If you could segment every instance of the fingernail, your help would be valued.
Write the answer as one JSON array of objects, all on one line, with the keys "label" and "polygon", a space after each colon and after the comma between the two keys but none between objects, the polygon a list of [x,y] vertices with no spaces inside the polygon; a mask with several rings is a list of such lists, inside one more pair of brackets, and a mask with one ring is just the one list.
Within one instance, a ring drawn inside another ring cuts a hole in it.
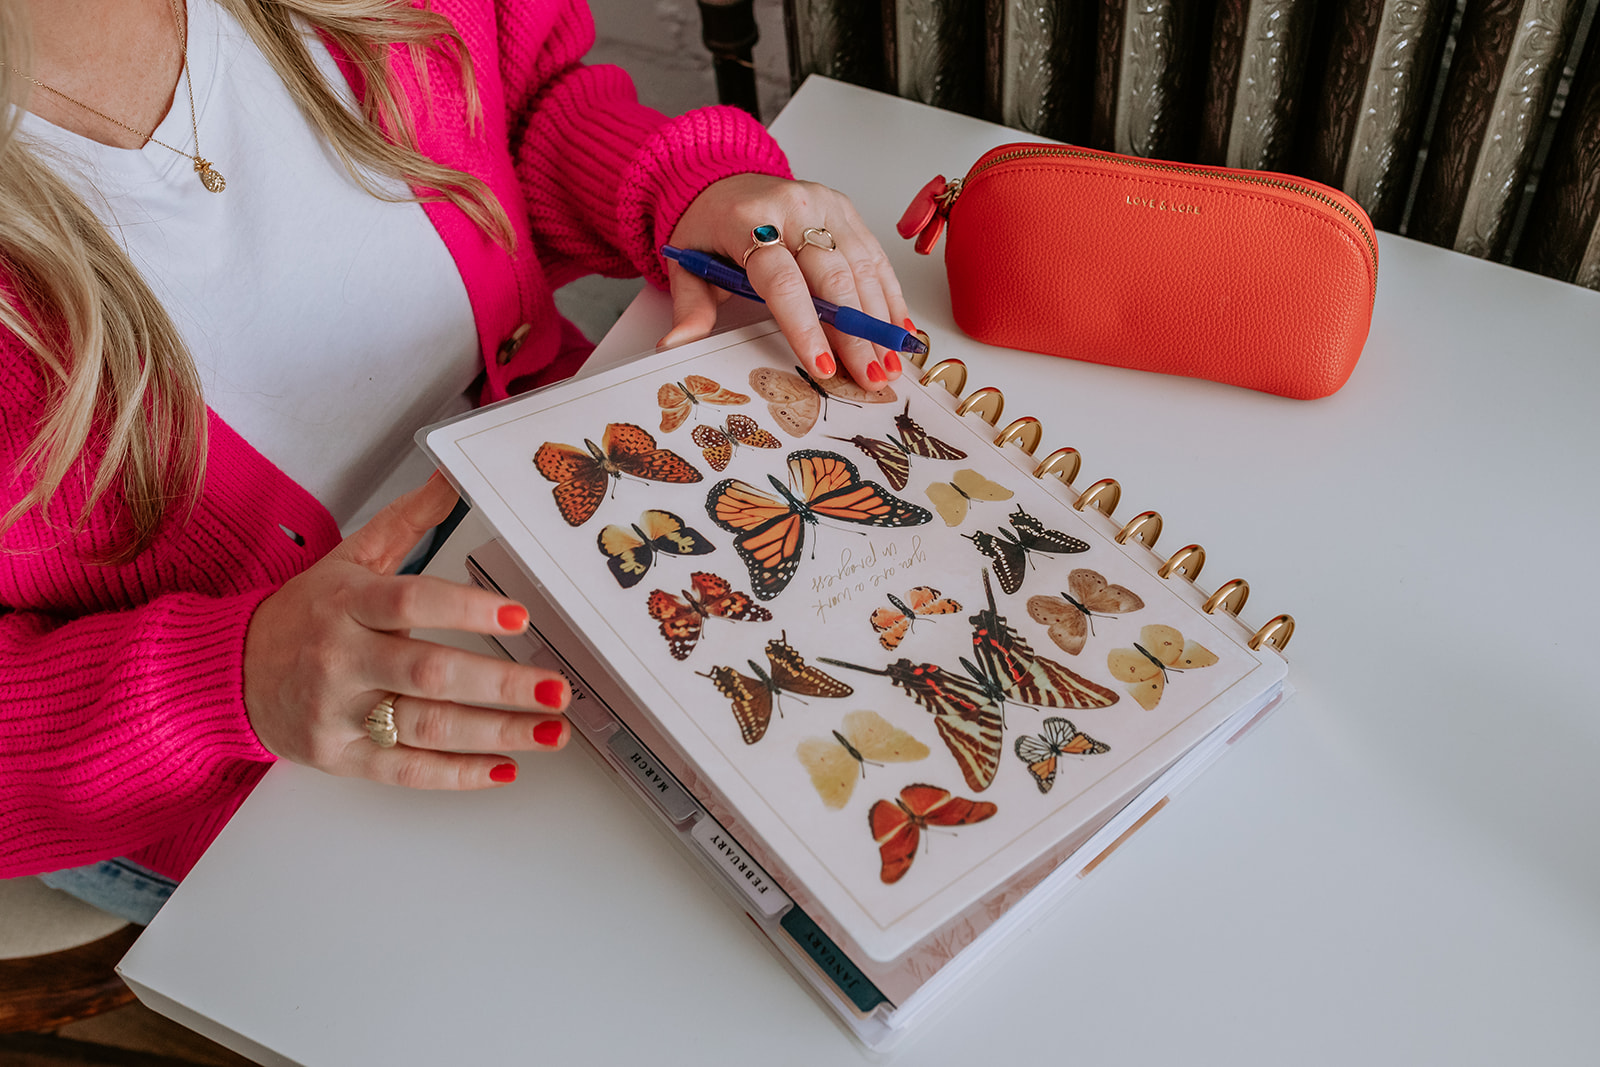
[{"label": "fingernail", "polygon": [[503,605],[497,612],[497,622],[503,630],[518,632],[525,628],[529,620],[529,615],[526,609],[521,605]]},{"label": "fingernail", "polygon": [[881,383],[886,381],[886,375],[882,366],[875,360],[867,366],[867,376],[869,381],[873,383]]},{"label": "fingernail", "polygon": [[552,747],[558,744],[563,736],[564,726],[560,721],[544,721],[535,726],[533,734],[535,741],[541,745]]},{"label": "fingernail", "polygon": [[429,476],[425,485],[431,485],[444,477],[442,470],[436,469]]},{"label": "fingernail", "polygon": [[902,365],[898,355],[893,352],[887,352],[883,358],[883,364],[890,373],[898,375],[902,369]]},{"label": "fingernail", "polygon": [[518,768],[515,763],[504,763],[494,767],[490,772],[491,780],[498,783],[510,783],[516,780]]},{"label": "fingernail", "polygon": [[535,690],[535,696],[538,703],[550,708],[559,708],[565,696],[565,686],[562,681],[554,679],[547,679],[537,683]]},{"label": "fingernail", "polygon": [[904,319],[902,325],[909,333],[916,333],[917,329],[912,320],[909,318]]},{"label": "fingernail", "polygon": [[814,361],[817,372],[823,377],[830,377],[836,372],[836,364],[832,356],[825,351],[815,357]]}]

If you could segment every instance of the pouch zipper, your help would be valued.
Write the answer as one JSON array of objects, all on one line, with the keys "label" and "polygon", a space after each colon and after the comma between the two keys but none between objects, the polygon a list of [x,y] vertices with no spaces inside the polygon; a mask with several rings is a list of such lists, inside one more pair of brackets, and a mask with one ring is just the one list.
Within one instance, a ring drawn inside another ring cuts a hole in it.
[{"label": "pouch zipper", "polygon": [[1310,187],[1278,178],[1255,177],[1247,173],[1233,173],[1123,156],[1108,157],[1106,153],[1082,150],[1059,146],[1037,146],[1015,149],[977,162],[965,177],[951,180],[942,191],[933,195],[940,219],[947,219],[950,211],[964,189],[974,178],[997,164],[1034,156],[1050,156],[1096,160],[1114,159],[1119,164],[1155,171],[1216,178],[1237,183],[1258,185],[1300,194],[1334,210],[1360,234],[1369,254],[1369,265],[1376,278],[1378,254],[1374,237],[1359,217],[1338,201]]}]

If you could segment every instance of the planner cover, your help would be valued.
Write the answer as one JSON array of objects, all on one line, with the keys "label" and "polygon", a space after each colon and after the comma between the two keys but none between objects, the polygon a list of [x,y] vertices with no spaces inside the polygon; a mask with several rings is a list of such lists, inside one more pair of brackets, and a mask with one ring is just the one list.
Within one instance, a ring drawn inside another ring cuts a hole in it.
[{"label": "planner cover", "polygon": [[770,322],[504,402],[423,432],[419,438],[645,720],[636,730],[671,746],[692,789],[848,956],[881,973],[934,949],[951,926],[1019,884],[1027,887],[1229,719],[1264,706],[1282,686],[1287,664],[1212,600],[1166,568],[1139,536],[1129,536],[1061,478],[1039,477],[1037,424],[1027,420],[1000,437],[974,404],[908,377],[879,394],[806,376]]}]

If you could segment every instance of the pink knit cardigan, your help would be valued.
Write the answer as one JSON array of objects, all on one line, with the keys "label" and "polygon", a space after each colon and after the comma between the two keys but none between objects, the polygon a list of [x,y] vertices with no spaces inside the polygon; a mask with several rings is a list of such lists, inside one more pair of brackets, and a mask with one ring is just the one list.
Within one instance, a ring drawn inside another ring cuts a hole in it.
[{"label": "pink knit cardigan", "polygon": [[[184,876],[273,760],[249,725],[242,698],[242,645],[257,603],[338,543],[337,526],[323,507],[211,413],[208,468],[202,496],[188,521],[168,527],[149,550],[123,567],[88,562],[111,541],[119,501],[104,501],[76,528],[86,498],[81,483],[70,477],[46,516],[30,513],[0,540],[0,877],[43,872],[122,854],[172,877]],[[671,120],[638,104],[629,77],[616,67],[581,65],[595,32],[582,0],[434,0],[432,6],[456,25],[473,59],[484,122],[469,132],[464,91],[444,60],[431,60],[432,107],[415,106],[421,149],[431,157],[483,178],[498,196],[518,230],[515,254],[500,249],[453,206],[431,203],[425,209],[456,261],[475,314],[490,401],[572,372],[588,352],[587,342],[555,311],[551,289],[588,272],[666,280],[657,250],[691,200],[710,183],[738,172],[789,173],[782,154],[757,123],[735,108],[707,108]],[[19,460],[45,412],[47,385],[37,361],[7,332],[0,330],[0,514],[11,507],[29,482]],[[415,74],[397,51],[403,83],[419,101]]]}]

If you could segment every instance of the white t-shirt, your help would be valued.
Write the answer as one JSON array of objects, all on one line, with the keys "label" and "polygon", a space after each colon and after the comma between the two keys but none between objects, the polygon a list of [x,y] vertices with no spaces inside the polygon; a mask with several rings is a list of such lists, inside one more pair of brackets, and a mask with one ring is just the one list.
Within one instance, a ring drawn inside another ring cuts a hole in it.
[{"label": "white t-shirt", "polygon": [[[188,0],[188,60],[203,156],[226,178],[226,191],[211,194],[200,183],[191,160],[153,142],[136,151],[109,147],[25,114],[20,131],[35,147],[64,162],[62,173],[122,244],[175,323],[197,363],[206,402],[254,447],[317,497],[346,530],[383,502],[368,499],[409,452],[416,427],[466,407],[464,393],[480,369],[477,332],[466,292],[453,260],[419,204],[382,202],[361,189],[301,115],[286,88],[242,27],[210,0]],[[153,136],[192,153],[194,141],[187,88],[180,77],[171,108]],[[348,102],[352,95],[325,47],[309,33],[310,50],[330,83]]]}]

